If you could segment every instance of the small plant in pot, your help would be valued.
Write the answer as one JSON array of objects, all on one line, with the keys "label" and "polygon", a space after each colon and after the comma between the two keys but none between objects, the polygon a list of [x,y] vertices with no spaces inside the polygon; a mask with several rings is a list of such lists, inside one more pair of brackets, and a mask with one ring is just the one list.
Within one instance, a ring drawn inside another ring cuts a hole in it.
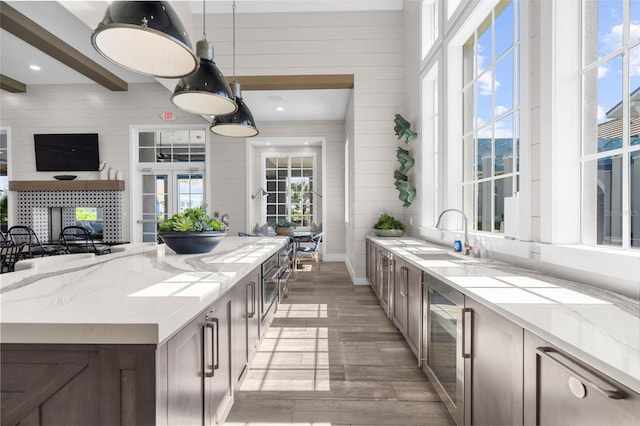
[{"label": "small plant in pot", "polygon": [[206,253],[212,251],[220,242],[226,234],[226,227],[224,223],[211,218],[206,213],[203,207],[186,208],[182,213],[176,214],[160,224],[158,235],[172,250],[179,254],[193,254]]},{"label": "small plant in pot", "polygon": [[404,233],[406,228],[404,224],[398,220],[391,216],[386,213],[381,214],[377,223],[373,226],[375,234],[379,236],[402,236]]},{"label": "small plant in pot", "polygon": [[282,220],[277,222],[272,225],[277,235],[285,236],[289,236],[293,235],[293,232],[296,226],[295,223],[284,220]]}]

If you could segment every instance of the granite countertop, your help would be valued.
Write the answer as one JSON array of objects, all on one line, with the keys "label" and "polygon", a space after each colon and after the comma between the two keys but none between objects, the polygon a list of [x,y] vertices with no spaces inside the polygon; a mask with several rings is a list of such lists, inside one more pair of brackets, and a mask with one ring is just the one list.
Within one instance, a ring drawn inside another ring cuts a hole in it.
[{"label": "granite countertop", "polygon": [[602,289],[558,278],[490,259],[479,259],[454,253],[447,249],[418,239],[406,237],[392,238],[368,236],[370,240],[417,267],[442,280],[454,288],[563,350],[606,374],[640,394],[640,303],[636,300]]},{"label": "granite countertop", "polygon": [[[47,259],[40,265],[35,260],[33,268],[2,275],[0,286],[0,343],[150,344],[160,344],[220,297],[229,289],[287,243],[285,238],[231,237],[227,236],[211,253],[195,255],[177,255],[166,246],[152,243],[121,246],[112,254],[96,257],[58,256]],[[56,259],[55,263],[46,261]]]}]

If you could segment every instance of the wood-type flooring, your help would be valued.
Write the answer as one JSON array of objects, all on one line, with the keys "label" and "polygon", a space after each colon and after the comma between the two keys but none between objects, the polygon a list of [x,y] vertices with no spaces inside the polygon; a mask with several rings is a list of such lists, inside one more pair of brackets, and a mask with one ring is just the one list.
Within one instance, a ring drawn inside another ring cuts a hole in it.
[{"label": "wood-type flooring", "polygon": [[322,262],[319,271],[314,268],[292,274],[288,296],[279,307],[273,322],[264,337],[245,377],[226,422],[226,426],[248,426],[303,425],[325,426],[356,425],[454,425],[452,420],[398,330],[386,316],[370,286],[353,286],[346,267],[343,262]]}]

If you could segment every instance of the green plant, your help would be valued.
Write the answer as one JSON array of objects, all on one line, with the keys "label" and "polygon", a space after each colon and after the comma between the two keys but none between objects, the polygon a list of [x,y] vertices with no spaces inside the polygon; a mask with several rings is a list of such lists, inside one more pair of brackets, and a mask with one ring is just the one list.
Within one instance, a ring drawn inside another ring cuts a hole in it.
[{"label": "green plant", "polygon": [[0,222],[7,222],[8,218],[8,198],[4,191],[0,191],[3,195],[0,195]]},{"label": "green plant", "polygon": [[203,207],[196,207],[194,208],[187,208],[181,213],[176,214],[167,220],[161,223],[159,227],[159,231],[175,231],[180,232],[199,231],[223,231],[227,229],[224,223],[211,218],[207,215]]},{"label": "green plant", "polygon": [[279,227],[296,227],[295,223],[283,220],[282,220],[273,224],[272,227],[275,229]]},{"label": "green plant", "polygon": [[377,223],[372,228],[379,229],[387,229],[405,230],[405,226],[403,223],[391,216],[386,213],[381,214]]}]

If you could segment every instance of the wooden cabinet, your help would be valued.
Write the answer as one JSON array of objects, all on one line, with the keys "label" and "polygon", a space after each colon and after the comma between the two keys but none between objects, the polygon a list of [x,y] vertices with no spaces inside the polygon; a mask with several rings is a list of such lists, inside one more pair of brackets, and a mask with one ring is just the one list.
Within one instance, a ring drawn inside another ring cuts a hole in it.
[{"label": "wooden cabinet", "polygon": [[393,302],[393,321],[396,326],[405,337],[407,333],[408,309],[407,297],[408,291],[408,280],[409,270],[405,262],[396,258],[394,268]]},{"label": "wooden cabinet", "polygon": [[253,273],[250,274],[247,280],[247,330],[248,352],[248,359],[251,360],[257,351],[261,336],[261,319],[260,307],[261,295],[260,274],[260,270],[256,269]]},{"label": "wooden cabinet", "polygon": [[232,374],[231,367],[232,363],[231,352],[232,348],[231,339],[231,327],[232,297],[228,295],[215,303],[205,318],[205,347],[205,354],[209,354],[204,358],[204,386],[205,390],[204,409],[204,425],[211,425],[222,422],[231,406],[232,400]]},{"label": "wooden cabinet", "polygon": [[260,315],[258,311],[260,303],[259,284],[260,274],[259,269],[255,271],[238,284],[234,290],[232,317],[233,339],[233,356],[234,386],[240,382],[250,360],[257,350],[260,336]]},{"label": "wooden cabinet", "polygon": [[227,296],[218,301],[197,318],[193,320],[167,342],[167,419],[169,425],[211,425],[222,419],[231,399],[231,374],[230,337],[231,297]]},{"label": "wooden cabinet", "polygon": [[205,314],[202,315],[193,320],[170,339],[166,345],[167,367],[167,414],[168,424],[195,425],[203,425],[205,390],[203,382],[203,374],[205,354]]},{"label": "wooden cabinet", "polygon": [[0,425],[96,425],[127,424],[144,425],[167,424],[160,419],[166,407],[165,399],[162,404],[156,402],[162,399],[162,392],[154,392],[157,383],[162,381],[162,362],[156,363],[156,348],[152,345],[106,345],[2,344],[0,376],[1,386]]},{"label": "wooden cabinet", "polygon": [[640,418],[640,395],[636,393],[531,333],[524,332],[524,425],[574,425],[578,426],[615,425],[637,425]]},{"label": "wooden cabinet", "polygon": [[422,319],[422,271],[408,263],[399,259],[395,259],[393,293],[393,320],[395,324],[404,336],[411,349],[420,362],[421,357]]},{"label": "wooden cabinet", "polygon": [[471,349],[470,354],[465,363],[465,424],[484,425],[521,425],[523,420],[523,329],[515,324],[466,296],[465,303],[467,318],[471,324],[464,324],[471,332],[470,339]]}]

